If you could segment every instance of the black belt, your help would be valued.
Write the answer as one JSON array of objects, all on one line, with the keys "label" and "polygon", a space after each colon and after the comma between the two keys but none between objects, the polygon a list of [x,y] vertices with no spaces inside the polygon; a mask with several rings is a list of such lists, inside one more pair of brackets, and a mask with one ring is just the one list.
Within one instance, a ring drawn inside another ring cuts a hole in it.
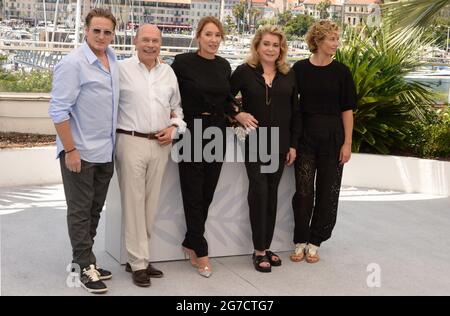
[{"label": "black belt", "polygon": [[159,139],[156,137],[156,133],[148,133],[150,134],[141,133],[133,131],[129,131],[120,129],[117,129],[116,132],[119,133],[125,134],[133,136],[145,138],[150,139]]}]

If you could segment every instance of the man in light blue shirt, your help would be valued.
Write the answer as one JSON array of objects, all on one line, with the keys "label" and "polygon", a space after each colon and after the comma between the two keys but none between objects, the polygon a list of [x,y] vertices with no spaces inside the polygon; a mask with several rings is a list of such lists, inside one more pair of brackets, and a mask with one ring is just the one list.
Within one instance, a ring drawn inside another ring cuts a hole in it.
[{"label": "man in light blue shirt", "polygon": [[113,161],[119,92],[119,73],[115,54],[108,46],[113,39],[116,20],[109,10],[97,8],[90,11],[86,18],[85,25],[86,42],[61,60],[55,67],[49,112],[57,132],[57,154],[59,158],[68,211],[67,217],[69,235],[72,247],[74,269],[79,268],[81,285],[91,293],[105,293],[108,287],[101,281],[112,278],[111,272],[99,268],[92,250],[94,239],[111,177],[114,169]]}]

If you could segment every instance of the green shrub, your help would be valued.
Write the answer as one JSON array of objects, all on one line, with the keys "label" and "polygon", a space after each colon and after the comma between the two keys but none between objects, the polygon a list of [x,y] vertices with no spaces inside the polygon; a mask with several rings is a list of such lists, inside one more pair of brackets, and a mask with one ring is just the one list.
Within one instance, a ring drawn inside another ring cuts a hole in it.
[{"label": "green shrub", "polygon": [[50,92],[52,84],[52,75],[50,71],[33,71],[28,73],[20,71],[12,73],[10,72],[0,71],[0,91],[5,92]]},{"label": "green shrub", "polygon": [[414,123],[413,127],[407,136],[408,146],[415,155],[425,158],[450,158],[450,106],[446,109],[441,109],[434,111],[429,124],[418,121]]}]

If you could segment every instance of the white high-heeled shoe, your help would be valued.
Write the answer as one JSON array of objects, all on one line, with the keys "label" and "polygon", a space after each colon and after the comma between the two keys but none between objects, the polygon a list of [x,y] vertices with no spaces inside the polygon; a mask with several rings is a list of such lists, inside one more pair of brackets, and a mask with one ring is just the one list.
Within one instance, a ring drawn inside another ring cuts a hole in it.
[{"label": "white high-heeled shoe", "polygon": [[202,276],[208,278],[211,276],[213,272],[211,268],[210,262],[208,257],[204,257],[198,258],[197,256],[197,272]]},{"label": "white high-heeled shoe", "polygon": [[206,267],[199,267],[197,270],[200,275],[204,277],[209,278],[212,274],[213,273],[209,266],[209,265],[204,266]]}]

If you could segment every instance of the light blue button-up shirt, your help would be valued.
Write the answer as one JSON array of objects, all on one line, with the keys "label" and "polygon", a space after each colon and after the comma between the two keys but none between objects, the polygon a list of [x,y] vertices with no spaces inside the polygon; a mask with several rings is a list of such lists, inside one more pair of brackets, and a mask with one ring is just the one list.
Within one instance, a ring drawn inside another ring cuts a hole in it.
[{"label": "light blue button-up shirt", "polygon": [[[107,70],[85,42],[84,44],[63,58],[54,68],[53,81],[49,111],[49,114],[55,124],[69,120],[74,143],[80,154],[82,160],[94,163],[112,162],[114,150],[119,96],[119,74],[116,57],[112,49],[108,48],[106,52],[109,60],[110,71]],[[58,135],[57,140],[57,156],[64,149],[61,141]]]}]

